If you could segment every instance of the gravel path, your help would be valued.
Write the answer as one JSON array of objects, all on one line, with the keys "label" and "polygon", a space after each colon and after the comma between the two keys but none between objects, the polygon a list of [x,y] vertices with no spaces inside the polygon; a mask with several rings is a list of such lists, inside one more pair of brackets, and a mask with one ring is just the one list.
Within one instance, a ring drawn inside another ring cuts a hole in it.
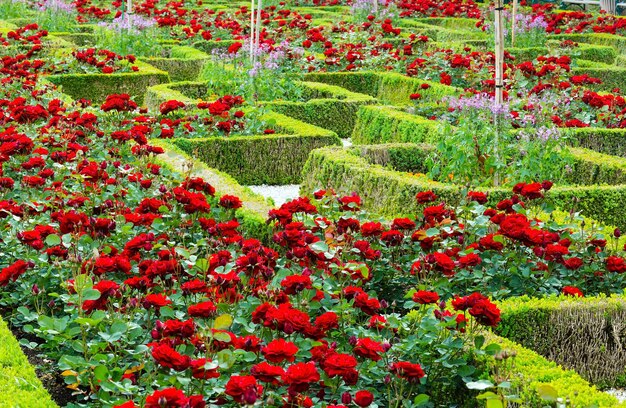
[{"label": "gravel path", "polygon": [[605,392],[614,396],[621,402],[625,402],[626,400],[626,390],[622,389],[608,389],[610,390],[606,390]]},{"label": "gravel path", "polygon": [[299,196],[300,185],[293,185],[287,185],[271,186],[267,185],[247,186],[255,193],[267,197],[272,198],[277,208],[289,200],[293,199]]}]

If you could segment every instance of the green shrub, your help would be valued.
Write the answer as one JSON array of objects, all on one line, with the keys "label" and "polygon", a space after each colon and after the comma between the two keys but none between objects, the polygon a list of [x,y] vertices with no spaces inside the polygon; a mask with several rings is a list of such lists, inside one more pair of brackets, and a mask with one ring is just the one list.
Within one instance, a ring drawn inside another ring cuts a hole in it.
[{"label": "green shrub", "polygon": [[568,407],[596,407],[600,408],[625,407],[614,396],[601,392],[574,371],[564,369],[556,363],[545,358],[533,351],[507,339],[493,335],[488,335],[487,342],[499,344],[502,349],[516,354],[513,361],[512,376],[512,383],[522,388],[521,397],[524,402],[523,407],[535,407],[552,406],[540,398],[540,393],[546,394],[546,389],[554,392],[558,398],[569,401]]},{"label": "green shrub", "polygon": [[[320,188],[332,188],[339,193],[346,194],[356,191],[362,196],[365,208],[373,212],[386,216],[415,215],[418,210],[415,196],[418,192],[432,190],[441,200],[453,205],[461,200],[465,194],[463,186],[436,182],[422,175],[415,175],[386,169],[381,166],[371,164],[364,158],[359,156],[357,147],[351,151],[334,148],[325,148],[312,151],[303,170],[303,191],[314,191]],[[621,228],[626,228],[626,215],[621,210],[626,204],[626,185],[608,186],[571,186],[566,185],[553,187],[548,197],[555,207],[568,211],[578,211],[587,216]],[[482,190],[488,193],[490,203],[494,204],[510,195],[510,188],[487,188]]]},{"label": "green shrub", "polygon": [[626,53],[626,37],[616,35],[601,33],[589,33],[587,34],[564,34],[554,35],[553,38],[561,40],[571,40],[575,42],[609,46],[613,47],[617,52],[622,54]]},{"label": "green shrub", "polygon": [[188,105],[196,103],[206,98],[209,90],[208,83],[204,82],[183,81],[157,85],[149,87],[146,91],[144,103],[149,110],[154,112],[158,111],[161,103],[171,100],[177,100],[183,102]]},{"label": "green shrub", "polygon": [[574,128],[563,130],[573,145],[582,147],[602,153],[618,156],[626,157],[626,143],[623,142],[626,140],[626,129],[617,129],[595,128],[587,127],[589,128]]},{"label": "green shrub", "polygon": [[192,47],[198,50],[200,50],[208,54],[212,54],[214,50],[219,51],[225,51],[233,44],[237,42],[241,42],[242,41],[230,40],[222,40],[220,41],[213,40],[209,41],[199,41],[192,44]]},{"label": "green shrub", "polygon": [[587,62],[580,60],[578,62],[580,66],[572,68],[571,73],[573,75],[581,75],[586,74],[592,77],[601,79],[603,83],[590,86],[592,88],[597,90],[610,91],[616,88],[622,88],[626,83],[626,68],[616,66],[602,65],[601,63],[589,61]]},{"label": "green shrub", "polygon": [[[616,50],[610,46],[595,45],[582,43],[576,48],[566,52],[576,55],[577,59],[600,62],[609,64],[613,64],[616,60],[617,54]],[[552,40],[548,42],[548,47],[512,48],[507,48],[507,52],[516,57],[515,63],[518,64],[525,61],[532,61],[539,56],[553,54],[554,52],[559,53],[566,53],[558,48],[559,42]]]},{"label": "green shrub", "polygon": [[157,57],[143,58],[144,61],[161,70],[168,72],[172,81],[193,81],[197,79],[209,57],[206,53],[191,47],[179,46],[169,47],[169,57],[165,58]]},{"label": "green shrub", "polygon": [[[306,79],[311,81],[326,83],[343,87],[353,92],[363,93],[374,97],[385,103],[395,105],[406,105],[410,104],[410,95],[414,93],[420,93],[422,97],[420,101],[427,103],[441,100],[445,96],[450,96],[459,95],[462,91],[461,89],[444,85],[434,82],[409,77],[398,73],[353,72],[343,72],[341,73],[317,73],[307,74]],[[421,89],[421,84],[427,84],[431,87],[427,89]]]},{"label": "green shrub", "polygon": [[526,297],[510,299],[499,303],[502,314],[502,321],[495,331],[500,335],[517,342],[530,349],[567,368],[576,370],[581,376],[595,384],[608,387],[623,386],[626,373],[626,349],[622,346],[626,340],[626,300],[622,296],[588,298],[558,297],[535,299]]},{"label": "green shrub", "polygon": [[299,183],[301,179],[301,170],[311,150],[328,145],[340,145],[341,141],[335,133],[294,119],[281,114],[270,112],[262,117],[262,120],[275,121],[280,134],[256,136],[213,137],[198,139],[176,139],[172,142],[185,152],[211,167],[227,173],[244,185],[270,184],[277,185]]},{"label": "green shrub", "polygon": [[33,367],[31,366],[26,357],[22,352],[17,341],[8,328],[5,322],[0,319],[0,407],[25,408],[39,407],[44,408],[53,408],[58,406],[52,400],[38,378]]},{"label": "green shrub", "polygon": [[435,142],[440,134],[440,124],[420,116],[408,113],[386,106],[364,106],[358,111],[356,122],[352,136],[352,140],[354,144],[371,144],[395,142],[413,142],[417,143],[426,142]]},{"label": "green shrub", "polygon": [[304,91],[303,102],[281,101],[260,103],[272,110],[303,121],[335,132],[340,138],[347,138],[351,136],[357,120],[357,113],[360,107],[375,103],[376,99],[368,95],[352,92],[340,87],[317,82],[299,82]]},{"label": "green shrub", "polygon": [[62,91],[75,99],[79,99],[83,98],[92,100],[95,103],[100,103],[104,101],[107,95],[112,94],[127,93],[134,97],[135,101],[142,105],[147,87],[159,84],[169,82],[169,75],[166,73],[138,60],[133,64],[139,67],[139,72],[112,74],[67,74],[51,75],[46,77],[49,81],[62,88]]}]

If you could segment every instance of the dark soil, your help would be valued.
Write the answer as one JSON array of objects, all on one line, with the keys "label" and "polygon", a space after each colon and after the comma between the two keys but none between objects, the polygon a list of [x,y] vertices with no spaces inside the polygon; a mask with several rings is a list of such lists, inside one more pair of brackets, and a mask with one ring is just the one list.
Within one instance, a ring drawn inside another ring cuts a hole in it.
[{"label": "dark soil", "polygon": [[[65,406],[69,403],[77,401],[72,394],[72,390],[67,388],[62,377],[56,368],[53,366],[52,361],[46,359],[39,355],[36,349],[31,349],[20,345],[30,364],[34,366],[37,375],[55,403],[61,407]],[[23,338],[31,342],[38,342],[38,338],[31,334],[25,333],[18,328],[10,326],[12,333],[18,340]]]}]

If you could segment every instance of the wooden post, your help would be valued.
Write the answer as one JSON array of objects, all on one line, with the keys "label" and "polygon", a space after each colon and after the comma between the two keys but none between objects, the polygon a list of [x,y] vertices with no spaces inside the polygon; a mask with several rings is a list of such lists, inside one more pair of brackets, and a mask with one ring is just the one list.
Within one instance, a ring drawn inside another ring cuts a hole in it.
[{"label": "wooden post", "polygon": [[495,93],[496,103],[498,106],[502,104],[503,100],[502,96],[503,94],[503,62],[504,50],[503,46],[504,40],[503,23],[502,12],[504,8],[502,0],[496,0],[495,19],[495,88],[496,86]]},{"label": "wooden post", "polygon": [[[502,13],[504,9],[502,0],[497,0],[494,17],[495,33],[495,93],[494,126],[495,130],[494,141],[494,155],[497,163],[499,166],[499,143],[500,121],[499,112],[503,102],[503,71],[504,49],[504,30]],[[494,173],[494,185],[498,186],[500,183],[498,168]]]},{"label": "wooden post", "polygon": [[512,11],[511,38],[511,46],[514,47],[515,45],[516,25],[516,17],[518,5],[518,0],[514,0],[513,3],[512,7]]},{"label": "wooden post", "polygon": [[255,0],[251,0],[250,19],[250,37],[249,35],[250,43],[250,64],[253,64],[254,48],[255,41],[254,38],[255,27],[254,26],[254,18]]},{"label": "wooden post", "polygon": [[[255,43],[256,53],[260,52],[259,51],[260,43],[260,32],[262,13],[262,0],[258,0],[257,9],[257,19],[255,29],[256,27],[256,34]],[[256,54],[255,57],[254,62],[256,62]]]}]

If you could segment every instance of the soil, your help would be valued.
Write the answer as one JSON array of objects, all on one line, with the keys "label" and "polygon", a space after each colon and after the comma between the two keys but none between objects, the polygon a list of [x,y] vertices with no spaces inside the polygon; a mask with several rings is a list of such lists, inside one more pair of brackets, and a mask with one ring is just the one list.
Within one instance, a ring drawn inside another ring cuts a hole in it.
[{"label": "soil", "polygon": [[[48,392],[55,403],[61,407],[63,407],[72,402],[76,402],[76,398],[72,394],[72,390],[68,389],[62,377],[58,371],[53,365],[51,360],[46,359],[39,355],[36,349],[31,349],[20,345],[23,352],[32,366],[34,366],[37,375],[44,387]],[[12,333],[18,340],[22,339],[26,339],[30,342],[38,342],[38,338],[31,334],[25,333],[18,328],[10,326]]]}]

